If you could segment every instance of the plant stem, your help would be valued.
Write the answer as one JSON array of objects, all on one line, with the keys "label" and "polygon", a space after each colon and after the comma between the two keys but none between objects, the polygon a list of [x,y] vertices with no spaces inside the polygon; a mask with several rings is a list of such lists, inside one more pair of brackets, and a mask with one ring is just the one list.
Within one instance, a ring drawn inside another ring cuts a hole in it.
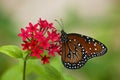
[{"label": "plant stem", "polygon": [[26,60],[24,60],[24,64],[23,71],[23,80],[25,80],[26,68]]},{"label": "plant stem", "polygon": [[26,78],[26,66],[27,58],[29,54],[24,58],[23,70],[23,80],[27,79]]}]

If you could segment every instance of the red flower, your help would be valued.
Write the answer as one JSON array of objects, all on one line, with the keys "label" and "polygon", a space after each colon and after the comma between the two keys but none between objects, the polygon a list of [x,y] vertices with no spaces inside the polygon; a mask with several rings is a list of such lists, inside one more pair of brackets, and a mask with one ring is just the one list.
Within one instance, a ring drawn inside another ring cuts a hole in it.
[{"label": "red flower", "polygon": [[58,41],[60,37],[60,34],[56,32],[58,31],[56,30],[52,30],[52,33],[48,32],[50,31],[47,32],[48,36],[48,39],[51,39],[54,43],[54,41]]},{"label": "red flower", "polygon": [[25,40],[27,40],[25,39],[30,37],[30,35],[29,35],[27,30],[25,31],[22,27],[21,29],[21,33],[18,34],[18,36],[22,37],[23,42]]},{"label": "red flower", "polygon": [[50,23],[48,27],[51,29],[51,28],[56,29],[53,27],[53,23]]},{"label": "red flower", "polygon": [[44,39],[43,42],[42,40],[40,46],[44,47],[42,48],[45,49],[47,48],[51,45],[48,43],[48,39]]},{"label": "red flower", "polygon": [[[44,20],[40,19],[38,23],[34,24],[30,23],[29,24],[26,28],[26,29],[21,28],[21,33],[17,35],[20,36],[22,38],[23,42],[21,45],[22,45],[23,49],[24,50],[28,50],[30,52],[31,56],[35,56],[36,58],[40,58],[42,60],[43,64],[49,63],[49,60],[51,56],[55,56],[56,51],[58,54],[59,52],[59,48],[60,34],[58,33],[57,32],[56,28],[54,28],[53,23],[48,23],[47,20]],[[47,51],[48,51],[48,54],[43,57],[41,57],[45,54],[42,52]]]},{"label": "red flower", "polygon": [[40,56],[43,52],[44,51],[38,48],[40,47],[37,47],[32,50],[32,54],[30,55],[35,56],[38,58],[40,58]]},{"label": "red flower", "polygon": [[60,50],[59,49],[60,47],[55,44],[51,44],[48,50],[48,54],[54,56],[55,56],[55,52],[59,52]]},{"label": "red flower", "polygon": [[45,20],[41,20],[41,17],[39,23],[42,28],[45,28],[49,26],[48,22]]},{"label": "red flower", "polygon": [[25,28],[30,32],[33,32],[37,30],[38,24],[38,23],[34,25],[31,23],[30,22],[28,27]]},{"label": "red flower", "polygon": [[34,38],[36,38],[39,42],[44,40],[45,38],[42,31],[40,32],[35,32],[35,34]]},{"label": "red flower", "polygon": [[43,64],[49,63],[49,61],[50,57],[48,56],[47,58],[46,54],[44,57],[42,57]]},{"label": "red flower", "polygon": [[26,41],[22,41],[25,43],[21,44],[23,46],[23,50],[29,50],[30,46],[30,43]]},{"label": "red flower", "polygon": [[31,50],[32,49],[33,49],[37,47],[38,45],[37,46],[38,42],[37,40],[33,40],[33,38],[30,42],[30,46],[29,44]]}]

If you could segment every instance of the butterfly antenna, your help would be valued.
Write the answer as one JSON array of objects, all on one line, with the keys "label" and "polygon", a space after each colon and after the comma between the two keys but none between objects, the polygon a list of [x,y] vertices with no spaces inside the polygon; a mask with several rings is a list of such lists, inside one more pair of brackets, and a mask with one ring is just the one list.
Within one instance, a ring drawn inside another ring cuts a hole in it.
[{"label": "butterfly antenna", "polygon": [[62,19],[60,19],[62,27],[63,31],[64,29],[64,24]]},{"label": "butterfly antenna", "polygon": [[59,24],[62,29],[63,30],[64,30],[64,26],[62,21],[61,19],[61,23],[57,20],[55,18],[55,21]]}]

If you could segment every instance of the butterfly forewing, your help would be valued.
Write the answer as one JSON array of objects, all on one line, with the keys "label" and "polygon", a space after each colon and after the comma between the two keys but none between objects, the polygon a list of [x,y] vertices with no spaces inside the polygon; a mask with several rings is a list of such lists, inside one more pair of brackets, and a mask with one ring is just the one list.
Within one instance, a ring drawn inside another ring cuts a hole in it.
[{"label": "butterfly forewing", "polygon": [[85,47],[85,52],[86,52],[88,57],[90,58],[103,55],[104,54],[108,51],[107,50],[106,46],[99,41],[96,40],[90,37],[83,35],[74,33],[70,33],[69,35],[68,33],[68,39],[72,41],[78,45],[81,45],[84,49]]}]

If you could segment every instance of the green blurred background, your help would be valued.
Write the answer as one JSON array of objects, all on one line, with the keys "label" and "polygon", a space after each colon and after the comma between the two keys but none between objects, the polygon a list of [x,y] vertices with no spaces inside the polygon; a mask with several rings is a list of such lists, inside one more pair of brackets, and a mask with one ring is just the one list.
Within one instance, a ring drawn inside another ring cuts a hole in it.
[{"label": "green blurred background", "polygon": [[[0,0],[0,46],[5,45],[9,45],[11,44],[20,46],[21,42],[20,38],[16,35],[20,32],[20,28],[23,27],[27,26],[29,22],[33,22],[33,23],[37,22],[39,18],[47,19],[49,22],[53,22],[56,27],[60,30],[61,30],[60,26],[54,21],[54,19],[58,19],[58,20],[62,18],[65,26],[64,28],[66,32],[74,32],[87,35],[95,38],[104,43],[108,47],[108,51],[106,55],[89,60],[85,66],[80,69],[74,70],[69,70],[63,67],[62,62],[61,64],[60,56],[58,56],[52,59],[51,60],[50,64],[44,65],[43,66],[39,60],[29,60],[27,64],[27,80],[120,80],[120,0]],[[0,80],[22,80],[22,60],[17,60],[14,58],[12,58],[1,53],[0,54]]]}]

